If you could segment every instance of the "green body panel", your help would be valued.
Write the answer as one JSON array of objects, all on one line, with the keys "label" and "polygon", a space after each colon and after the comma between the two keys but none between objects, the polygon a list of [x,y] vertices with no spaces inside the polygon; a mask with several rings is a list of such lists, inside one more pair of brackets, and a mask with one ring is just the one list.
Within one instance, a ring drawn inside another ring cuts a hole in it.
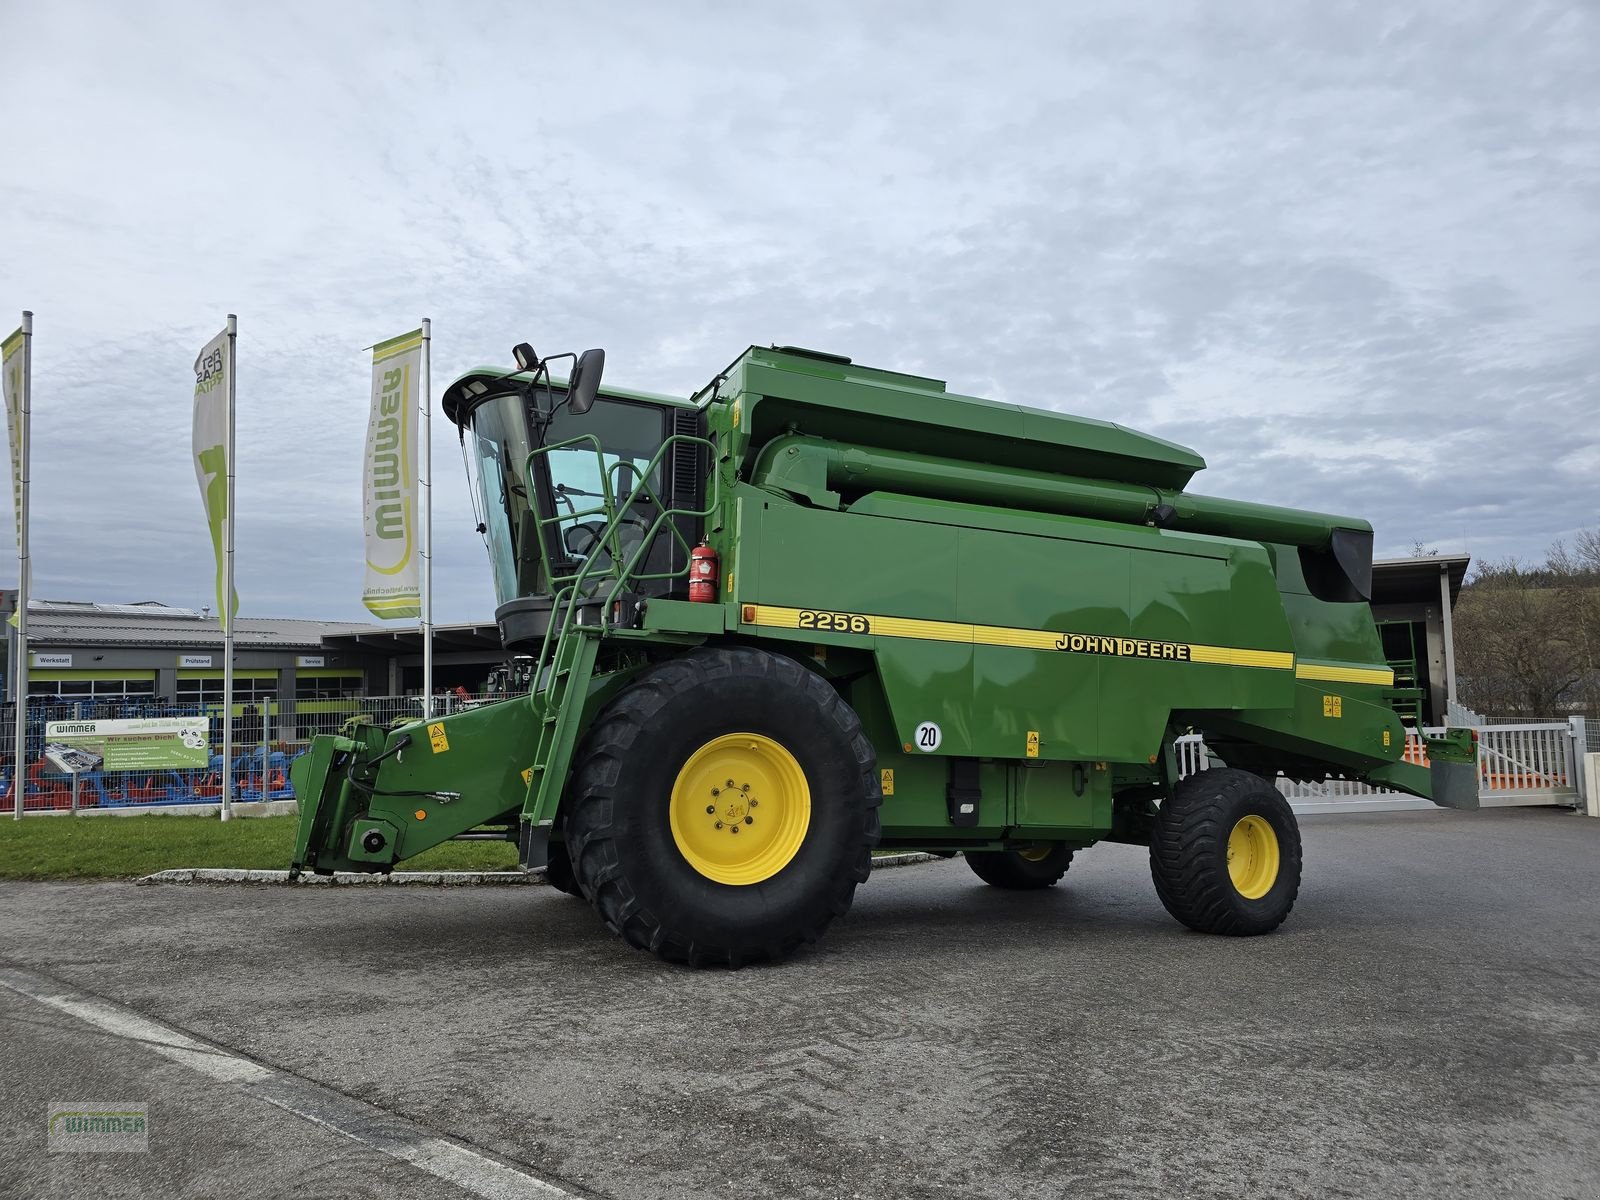
[{"label": "green body panel", "polygon": [[[521,826],[530,865],[541,863],[544,839],[561,836],[560,807],[576,751],[595,716],[640,670],[703,645],[734,641],[789,655],[829,678],[859,715],[884,776],[883,841],[942,850],[1145,837],[1153,804],[1178,775],[1174,738],[1197,730],[1222,760],[1257,771],[1312,778],[1335,772],[1430,796],[1435,772],[1402,761],[1406,732],[1395,712],[1396,692],[1361,579],[1363,538],[1369,572],[1371,526],[1358,519],[1193,495],[1182,490],[1205,463],[1194,451],[1113,424],[951,394],[936,380],[867,368],[803,352],[751,348],[691,402],[605,387],[600,394],[662,405],[701,425],[705,505],[693,514],[722,568],[716,604],[641,594],[584,629],[559,597],[531,696],[391,732],[360,727],[353,738],[320,738],[294,771],[303,811],[296,863],[318,869],[381,870],[446,838],[484,825]],[[483,367],[452,384],[452,419],[471,420],[465,382],[503,388],[507,377]],[[1459,773],[1473,762],[1472,748],[1455,735],[1428,748]],[[632,500],[602,501],[607,546]],[[633,595],[625,567],[605,595]],[[938,747],[915,745],[925,724],[938,726]],[[407,736],[412,745],[371,764]]]},{"label": "green body panel", "polygon": [[1292,642],[1266,554],[1261,546],[1067,518],[1029,517],[905,498],[877,498],[867,512],[833,512],[779,503],[747,486],[740,496],[740,542],[764,547],[760,559],[737,576],[735,602],[804,610],[885,617],[1050,633],[1050,643],[1065,635],[1188,644],[1279,653],[1286,666],[1272,669],[1128,655],[1039,649],[927,638],[742,625],[747,633],[803,643],[871,648],[893,720],[890,744],[907,744],[920,723],[931,720],[943,730],[943,756],[1023,758],[1033,731],[1040,759],[1138,761],[1157,753],[1173,710],[1287,706],[1293,689]]}]

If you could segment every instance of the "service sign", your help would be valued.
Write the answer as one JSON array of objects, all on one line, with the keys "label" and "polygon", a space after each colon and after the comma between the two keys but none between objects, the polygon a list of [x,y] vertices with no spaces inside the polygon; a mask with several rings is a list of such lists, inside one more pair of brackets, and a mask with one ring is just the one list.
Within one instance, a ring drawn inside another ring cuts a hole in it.
[{"label": "service sign", "polygon": [[186,669],[203,668],[210,668],[213,664],[213,657],[208,654],[183,654],[178,656],[177,667]]},{"label": "service sign", "polygon": [[108,771],[126,771],[205,768],[209,766],[208,717],[181,717],[173,718],[119,719],[47,722],[45,755],[66,771],[79,772],[98,768]]}]

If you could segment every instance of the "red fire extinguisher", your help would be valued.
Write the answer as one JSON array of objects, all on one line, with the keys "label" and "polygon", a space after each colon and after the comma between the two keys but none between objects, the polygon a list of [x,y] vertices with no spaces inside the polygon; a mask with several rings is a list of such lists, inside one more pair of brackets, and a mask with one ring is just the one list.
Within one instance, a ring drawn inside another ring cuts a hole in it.
[{"label": "red fire extinguisher", "polygon": [[689,597],[692,602],[713,602],[717,600],[719,565],[718,553],[703,541],[690,551]]}]

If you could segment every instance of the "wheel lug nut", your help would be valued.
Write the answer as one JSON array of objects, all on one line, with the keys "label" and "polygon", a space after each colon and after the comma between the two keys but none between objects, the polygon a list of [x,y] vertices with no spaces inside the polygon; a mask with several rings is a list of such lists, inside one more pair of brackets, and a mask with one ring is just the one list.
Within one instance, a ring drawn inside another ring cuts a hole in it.
[{"label": "wheel lug nut", "polygon": [[720,795],[720,789],[713,787],[711,790],[711,795],[714,797]]},{"label": "wheel lug nut", "polygon": [[715,824],[715,828],[719,830],[723,828],[723,822],[717,821]]},{"label": "wheel lug nut", "polygon": [[753,825],[753,817],[747,816],[744,819],[744,824],[749,825]]},{"label": "wheel lug nut", "polygon": [[735,834],[739,832],[739,826],[735,825],[730,827],[730,832]]},{"label": "wheel lug nut", "polygon": [[714,814],[716,810],[715,805],[708,805],[705,811],[709,814]]},{"label": "wheel lug nut", "polygon": [[749,800],[749,806],[752,808],[758,806],[758,801],[753,798]]}]

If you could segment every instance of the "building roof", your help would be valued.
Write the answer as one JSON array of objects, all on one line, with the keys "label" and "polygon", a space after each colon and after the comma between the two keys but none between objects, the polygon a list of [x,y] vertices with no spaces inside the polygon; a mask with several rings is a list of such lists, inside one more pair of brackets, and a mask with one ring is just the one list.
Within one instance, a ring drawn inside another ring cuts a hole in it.
[{"label": "building roof", "polygon": [[[68,601],[30,600],[28,607],[28,637],[31,645],[150,645],[219,650],[225,645],[220,619],[201,612],[153,602],[134,604],[108,604]],[[323,649],[325,636],[363,627],[359,623],[281,618],[238,618],[234,621],[235,648]]]},{"label": "building roof", "polygon": [[[416,625],[406,624],[397,626],[377,625],[346,626],[326,634],[322,644],[328,650],[374,650],[391,655],[403,653],[421,653],[422,645],[420,630]],[[433,626],[434,650],[478,652],[504,658],[507,652],[503,648],[497,624],[490,622]]]},{"label": "building roof", "polygon": [[1435,601],[1440,597],[1440,572],[1448,572],[1452,608],[1458,599],[1471,559],[1471,555],[1430,555],[1418,557],[1374,560],[1372,604],[1393,604]]}]

